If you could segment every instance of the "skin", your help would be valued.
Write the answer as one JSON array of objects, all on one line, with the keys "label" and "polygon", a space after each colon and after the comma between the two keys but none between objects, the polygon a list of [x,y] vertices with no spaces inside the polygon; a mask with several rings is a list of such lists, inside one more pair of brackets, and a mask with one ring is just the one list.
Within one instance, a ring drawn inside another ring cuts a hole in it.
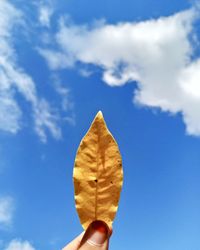
[{"label": "skin", "polygon": [[84,232],[82,233],[67,245],[62,249],[64,250],[78,250],[82,239],[84,234]]},{"label": "skin", "polygon": [[108,227],[104,222],[100,221],[96,221],[90,224],[90,225],[86,231],[82,233],[67,245],[61,250],[107,250],[108,250],[109,246],[109,240],[112,233],[112,229],[108,228]]}]

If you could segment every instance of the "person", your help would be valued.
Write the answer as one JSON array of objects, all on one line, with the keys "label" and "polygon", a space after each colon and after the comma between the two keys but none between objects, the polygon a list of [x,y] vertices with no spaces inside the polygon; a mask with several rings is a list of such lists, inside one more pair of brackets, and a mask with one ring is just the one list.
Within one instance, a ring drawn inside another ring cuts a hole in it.
[{"label": "person", "polygon": [[82,233],[66,246],[61,250],[108,250],[109,244],[109,240],[112,233],[112,229],[108,227],[106,223],[102,221],[96,220],[98,221],[94,221],[91,223],[86,231]]}]

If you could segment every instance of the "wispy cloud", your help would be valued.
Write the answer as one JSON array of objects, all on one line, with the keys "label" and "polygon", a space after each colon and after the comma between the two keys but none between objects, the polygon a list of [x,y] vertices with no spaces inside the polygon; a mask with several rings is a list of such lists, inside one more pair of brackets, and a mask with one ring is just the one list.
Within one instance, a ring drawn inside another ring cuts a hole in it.
[{"label": "wispy cloud", "polygon": [[14,208],[14,202],[12,198],[8,196],[4,197],[0,197],[0,229],[5,229],[12,225],[13,216]]},{"label": "wispy cloud", "polygon": [[71,90],[67,87],[67,84],[61,82],[61,81],[58,75],[54,74],[52,77],[53,87],[54,85],[55,90],[60,97],[61,101],[61,110],[63,111],[63,115],[62,119],[68,123],[72,125],[75,125],[76,123],[75,119],[74,106],[74,102],[72,101],[71,94]]},{"label": "wispy cloud", "polygon": [[50,27],[51,15],[52,17],[53,11],[53,7],[49,5],[42,3],[40,5],[39,3],[38,12],[38,18],[41,25],[48,27]]},{"label": "wispy cloud", "polygon": [[[190,9],[170,16],[138,22],[123,22],[113,25],[99,22],[97,25],[76,25],[61,18],[60,23],[60,27],[54,38],[59,49],[55,53],[65,55],[65,60],[70,62],[70,67],[77,62],[88,65],[92,64],[102,68],[102,79],[110,86],[121,86],[129,82],[134,82],[137,86],[133,101],[137,104],[160,109],[174,114],[181,113],[186,126],[187,134],[200,136],[200,114],[199,110],[200,102],[199,74],[200,70],[200,58],[195,58],[196,47],[199,42],[195,33],[195,27],[194,23],[197,19],[198,13],[198,9],[194,7]],[[52,64],[53,50],[43,55],[52,68],[63,68],[57,61]]]},{"label": "wispy cloud", "polygon": [[92,71],[87,69],[81,68],[79,71],[80,75],[87,78],[91,76],[93,72]]},{"label": "wispy cloud", "polygon": [[55,51],[57,50],[52,50],[44,48],[39,48],[37,49],[40,55],[44,57],[47,61],[49,68],[53,70],[61,69],[65,69],[73,66],[74,62],[75,61],[71,59],[61,52]]},{"label": "wispy cloud", "polygon": [[32,245],[31,243],[27,241],[23,241],[18,239],[15,239],[13,240],[8,244],[4,250],[36,250]]},{"label": "wispy cloud", "polygon": [[35,83],[31,76],[27,74],[24,70],[17,62],[17,53],[14,46],[15,28],[23,24],[24,24],[23,13],[7,1],[3,0],[0,3],[0,17],[1,15],[0,24],[0,128],[1,130],[15,134],[22,128],[22,118],[23,112],[22,107],[19,106],[16,95],[18,94],[31,104],[32,110],[32,117],[35,124],[35,129],[42,141],[46,141],[46,132],[49,131],[54,138],[59,139],[61,136],[61,131],[58,122],[59,118],[56,112],[52,112],[52,109],[47,101],[40,97],[39,99]]},{"label": "wispy cloud", "polygon": [[51,110],[51,108],[48,102],[44,99],[43,99],[38,103],[37,108],[35,111],[36,112],[35,117],[35,129],[38,134],[43,142],[46,142],[47,140],[46,130],[49,130],[55,139],[60,139],[61,137],[62,136],[60,127],[57,126],[58,119],[59,115],[57,115],[55,111]]},{"label": "wispy cloud", "polygon": [[18,105],[14,100],[11,92],[10,94],[9,91],[5,91],[5,92],[0,93],[0,129],[5,131],[10,132],[14,134],[17,133],[21,126],[20,125],[21,116],[22,114],[20,109]]}]

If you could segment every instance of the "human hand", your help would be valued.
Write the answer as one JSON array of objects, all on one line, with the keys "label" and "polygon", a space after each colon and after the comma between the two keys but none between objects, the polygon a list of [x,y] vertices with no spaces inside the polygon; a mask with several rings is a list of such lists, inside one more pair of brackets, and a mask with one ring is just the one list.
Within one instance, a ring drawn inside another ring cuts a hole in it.
[{"label": "human hand", "polygon": [[62,249],[63,250],[108,250],[109,243],[109,239],[112,233],[112,229],[109,229],[107,225],[102,221],[96,221],[92,222],[86,231],[81,234],[77,237],[75,239]]}]

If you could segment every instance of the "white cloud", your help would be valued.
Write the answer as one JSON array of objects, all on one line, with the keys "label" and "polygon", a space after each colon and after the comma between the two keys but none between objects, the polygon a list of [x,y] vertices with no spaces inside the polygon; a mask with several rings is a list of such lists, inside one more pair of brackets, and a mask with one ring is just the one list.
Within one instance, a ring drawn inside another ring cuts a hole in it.
[{"label": "white cloud", "polygon": [[62,69],[69,67],[72,67],[74,62],[69,58],[65,56],[67,55],[60,52],[54,51],[47,49],[43,49],[39,48],[37,49],[39,53],[39,54],[45,58],[47,60],[49,68],[53,70]]},{"label": "white cloud", "polygon": [[53,75],[52,78],[53,84],[56,92],[58,93],[62,100],[61,103],[63,112],[64,111],[66,111],[73,110],[74,106],[74,104],[70,99],[71,93],[70,89],[65,86],[67,84],[62,84],[60,79],[57,75]]},{"label": "white cloud", "polygon": [[12,240],[4,250],[35,250],[35,249],[31,244],[31,243],[27,241],[22,241],[17,239],[13,239],[15,240]]},{"label": "white cloud", "polygon": [[63,83],[62,84],[60,79],[57,74],[52,76],[52,81],[56,92],[57,92],[60,97],[61,101],[61,108],[64,113],[63,116],[63,120],[70,124],[74,126],[76,123],[74,109],[74,103],[71,99],[71,93],[70,89],[65,86],[67,85]]},{"label": "white cloud", "polygon": [[88,70],[83,68],[79,70],[80,75],[87,78],[91,76],[92,75],[92,71],[90,70]]},{"label": "white cloud", "polygon": [[[62,54],[73,66],[77,62],[96,65],[102,69],[102,80],[111,86],[121,86],[131,81],[137,83],[137,90],[135,91],[133,101],[138,105],[143,105],[160,109],[174,114],[179,112],[182,114],[186,127],[187,133],[200,136],[200,85],[199,81],[200,73],[200,59],[194,57],[198,40],[195,35],[194,24],[199,14],[197,8],[194,7],[188,10],[166,17],[137,22],[122,22],[114,25],[103,23],[98,23],[98,25],[75,25],[67,22],[61,19],[59,30],[55,36],[56,41],[59,49],[56,53]],[[55,63],[53,68],[64,68],[59,63]],[[51,65],[51,57],[46,54],[45,58]]]},{"label": "white cloud", "polygon": [[5,131],[10,132],[14,134],[17,133],[20,128],[21,111],[18,105],[14,100],[12,94],[8,92],[3,92],[5,93],[0,93],[0,129]]},{"label": "white cloud", "polygon": [[0,24],[0,128],[1,130],[15,134],[22,128],[22,116],[23,114],[22,109],[19,105],[17,99],[16,94],[18,94],[31,104],[32,110],[32,115],[35,125],[35,129],[42,141],[46,141],[46,132],[49,131],[53,137],[57,139],[61,137],[61,131],[58,125],[58,117],[50,106],[47,101],[39,98],[37,92],[36,85],[32,78],[17,64],[17,54],[14,47],[13,40],[15,28],[20,26],[23,22],[23,14],[7,1],[5,0],[0,0],[0,17],[1,15]]},{"label": "white cloud", "polygon": [[57,123],[58,117],[54,111],[53,113],[47,101],[43,99],[38,103],[37,109],[35,110],[36,114],[35,115],[35,127],[36,131],[40,137],[43,142],[46,142],[47,138],[45,129],[48,129],[56,140],[61,138],[61,129],[56,125]]},{"label": "white cloud", "polygon": [[14,209],[14,203],[12,198],[7,196],[5,197],[0,197],[0,228],[6,228],[12,224],[13,215]]},{"label": "white cloud", "polygon": [[41,25],[48,27],[50,27],[50,20],[53,13],[53,8],[51,6],[42,4],[39,7],[38,12],[39,10],[39,20]]}]

